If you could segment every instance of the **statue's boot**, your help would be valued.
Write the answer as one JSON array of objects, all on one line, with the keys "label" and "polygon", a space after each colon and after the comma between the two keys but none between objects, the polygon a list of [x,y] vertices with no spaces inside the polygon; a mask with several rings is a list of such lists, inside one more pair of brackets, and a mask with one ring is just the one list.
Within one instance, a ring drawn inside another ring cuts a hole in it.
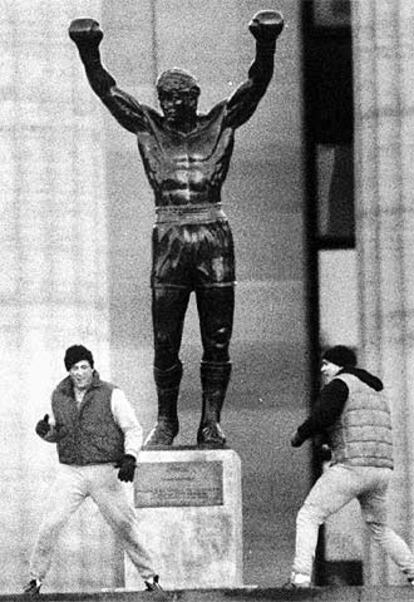
[{"label": "statue's boot", "polygon": [[220,424],[220,417],[231,372],[231,362],[221,363],[202,361],[200,370],[202,387],[202,415],[200,424],[197,435],[197,443],[199,447],[208,448],[222,448],[225,444],[225,436]]},{"label": "statue's boot", "polygon": [[179,423],[177,413],[177,404],[182,373],[182,364],[180,362],[168,370],[162,370],[154,366],[154,377],[157,390],[158,400],[158,415],[157,422],[147,437],[144,444],[144,449],[153,449],[162,448],[166,446],[171,446],[179,430]]}]

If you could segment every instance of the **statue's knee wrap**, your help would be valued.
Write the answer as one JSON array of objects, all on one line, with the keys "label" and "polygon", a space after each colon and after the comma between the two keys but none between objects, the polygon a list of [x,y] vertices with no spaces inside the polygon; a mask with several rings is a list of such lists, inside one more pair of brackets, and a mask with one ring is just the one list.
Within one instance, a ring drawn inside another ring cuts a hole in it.
[{"label": "statue's knee wrap", "polygon": [[221,325],[209,333],[209,336],[206,336],[204,340],[204,346],[203,361],[208,364],[225,365],[229,363],[229,347],[231,336],[231,328],[225,325]]}]

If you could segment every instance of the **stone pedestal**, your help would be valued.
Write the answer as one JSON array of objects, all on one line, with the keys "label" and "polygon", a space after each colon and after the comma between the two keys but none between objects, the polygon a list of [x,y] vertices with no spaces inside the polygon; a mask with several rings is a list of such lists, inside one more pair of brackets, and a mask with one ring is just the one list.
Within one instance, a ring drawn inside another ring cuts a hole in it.
[{"label": "stone pedestal", "polygon": [[[165,589],[230,588],[242,586],[242,523],[241,470],[240,457],[232,450],[179,449],[168,451],[147,451],[140,454],[133,493],[143,542],[153,554],[155,567]],[[142,589],[142,581],[132,563],[127,558],[125,569],[125,584],[127,588]]]}]

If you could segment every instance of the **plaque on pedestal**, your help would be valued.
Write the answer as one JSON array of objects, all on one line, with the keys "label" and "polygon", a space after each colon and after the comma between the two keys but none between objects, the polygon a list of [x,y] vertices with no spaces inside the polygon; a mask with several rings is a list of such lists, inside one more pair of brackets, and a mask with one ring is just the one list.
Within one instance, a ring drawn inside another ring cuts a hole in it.
[{"label": "plaque on pedestal", "polygon": [[191,462],[169,461],[155,463],[139,463],[136,474],[134,503],[137,508],[147,507],[192,506],[211,506],[223,504],[223,466],[221,461],[195,461]]},{"label": "plaque on pedestal", "polygon": [[[165,451],[144,451],[140,453],[134,484],[133,494],[143,543],[153,555],[155,568],[159,573],[163,586],[167,589],[230,588],[242,587],[242,523],[241,468],[239,456],[232,450],[177,449]],[[141,589],[142,581],[133,565],[127,558],[125,569],[125,587]]]}]

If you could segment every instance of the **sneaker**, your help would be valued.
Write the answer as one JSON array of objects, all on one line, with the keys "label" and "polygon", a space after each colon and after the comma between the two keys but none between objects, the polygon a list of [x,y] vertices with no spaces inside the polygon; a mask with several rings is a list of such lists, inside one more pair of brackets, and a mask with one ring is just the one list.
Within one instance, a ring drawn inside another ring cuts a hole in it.
[{"label": "sneaker", "polygon": [[33,579],[28,582],[28,584],[24,587],[23,592],[31,596],[35,596],[39,595],[40,589],[40,588],[42,584],[38,579]]},{"label": "sneaker", "polygon": [[157,591],[162,592],[164,591],[162,587],[160,586],[159,581],[159,577],[160,576],[156,575],[149,581],[145,581],[146,589],[146,591],[157,592]]},{"label": "sneaker", "polygon": [[310,582],[306,584],[297,584],[289,580],[289,581],[284,584],[283,583],[282,589],[285,590],[290,591],[294,591],[310,589],[313,587]]},{"label": "sneaker", "polygon": [[298,589],[308,589],[312,587],[311,580],[309,576],[303,574],[292,572],[290,579],[290,581],[286,584],[285,589],[297,590]]}]

